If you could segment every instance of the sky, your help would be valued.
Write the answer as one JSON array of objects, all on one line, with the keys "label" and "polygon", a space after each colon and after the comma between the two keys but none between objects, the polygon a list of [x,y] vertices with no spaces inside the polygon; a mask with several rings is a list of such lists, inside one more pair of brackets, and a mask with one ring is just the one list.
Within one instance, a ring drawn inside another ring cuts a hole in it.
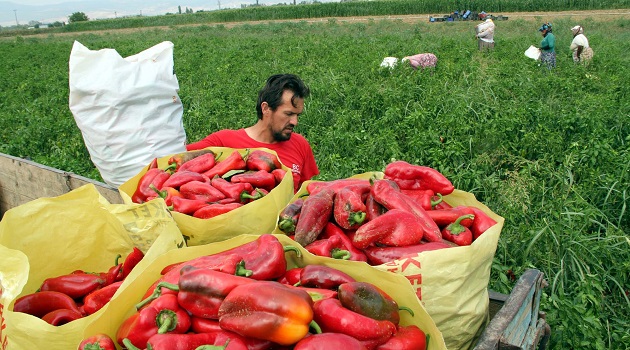
[{"label": "sky", "polygon": [[[0,26],[26,25],[33,20],[41,23],[68,22],[68,17],[74,12],[84,12],[90,20],[142,15],[144,16],[161,15],[178,12],[178,5],[183,11],[188,7],[195,12],[201,10],[209,11],[230,8],[240,8],[242,4],[256,4],[256,0],[154,0],[150,1],[142,0],[22,0],[18,1],[0,1]],[[271,5],[279,3],[293,3],[293,0],[258,0],[259,4]],[[330,2],[335,0],[319,0],[323,2]]]}]

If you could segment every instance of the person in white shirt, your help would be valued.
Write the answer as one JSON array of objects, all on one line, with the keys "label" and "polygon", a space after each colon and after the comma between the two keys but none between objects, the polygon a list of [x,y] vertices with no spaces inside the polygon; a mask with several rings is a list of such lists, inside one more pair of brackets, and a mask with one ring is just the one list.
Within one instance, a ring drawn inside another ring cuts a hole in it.
[{"label": "person in white shirt", "polygon": [[494,38],[495,25],[492,19],[488,18],[483,22],[476,26],[476,36],[478,40],[478,46],[479,50],[485,50],[483,49],[489,50],[494,48],[495,43],[493,38]]},{"label": "person in white shirt", "polygon": [[580,63],[587,64],[592,60],[593,56],[593,51],[589,44],[588,40],[583,33],[583,27],[577,25],[571,28],[573,35],[573,39],[571,43],[570,48],[573,53],[573,61],[576,63]]}]

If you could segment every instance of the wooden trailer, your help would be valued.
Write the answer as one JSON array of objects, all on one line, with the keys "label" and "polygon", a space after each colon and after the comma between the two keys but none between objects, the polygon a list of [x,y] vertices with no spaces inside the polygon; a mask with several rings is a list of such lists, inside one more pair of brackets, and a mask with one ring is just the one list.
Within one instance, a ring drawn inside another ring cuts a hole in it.
[{"label": "wooden trailer", "polygon": [[[539,309],[542,290],[547,284],[542,272],[531,268],[522,275],[509,295],[490,291],[490,320],[473,349],[478,350],[508,349],[513,350],[522,350],[545,349],[549,339],[551,330],[545,319],[545,313]],[[42,197],[55,197],[71,191],[87,184],[93,184],[110,203],[118,204],[123,202],[117,189],[103,183],[27,160],[0,153],[0,217],[9,209]]]}]

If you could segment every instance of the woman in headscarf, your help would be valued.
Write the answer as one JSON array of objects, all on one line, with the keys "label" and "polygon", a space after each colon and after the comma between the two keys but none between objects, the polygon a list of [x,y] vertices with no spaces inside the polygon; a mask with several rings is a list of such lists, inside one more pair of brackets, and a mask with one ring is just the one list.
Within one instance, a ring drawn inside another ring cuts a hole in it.
[{"label": "woman in headscarf", "polygon": [[541,54],[540,58],[542,63],[546,65],[549,70],[556,67],[555,37],[552,33],[552,27],[551,23],[544,23],[539,29],[543,37],[540,46]]},{"label": "woman in headscarf", "polygon": [[494,48],[495,43],[493,39],[495,27],[493,20],[489,18],[483,22],[477,25],[476,28],[477,33],[476,36],[478,40],[478,50],[490,50]]},{"label": "woman in headscarf", "polygon": [[583,27],[577,25],[571,28],[573,35],[573,39],[570,48],[573,52],[573,61],[576,63],[581,63],[586,64],[591,61],[593,55],[593,51],[589,45],[588,39],[586,37],[583,33]]}]

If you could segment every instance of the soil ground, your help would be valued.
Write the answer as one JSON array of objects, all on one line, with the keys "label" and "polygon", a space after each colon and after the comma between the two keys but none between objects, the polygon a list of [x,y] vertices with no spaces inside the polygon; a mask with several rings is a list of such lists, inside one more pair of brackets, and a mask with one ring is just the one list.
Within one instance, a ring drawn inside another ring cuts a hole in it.
[{"label": "soil ground", "polygon": [[[614,20],[622,18],[630,18],[630,9],[615,9],[613,10],[564,11],[556,12],[525,12],[503,13],[491,13],[496,16],[502,15],[508,17],[508,20],[520,19],[537,22],[552,22],[561,17],[571,17],[577,20],[588,18],[595,18],[600,21]],[[183,26],[216,25],[222,25],[229,28],[247,23],[250,24],[280,22],[292,22],[305,21],[310,23],[327,22],[332,19],[338,22],[357,22],[373,20],[400,20],[406,23],[415,23],[419,21],[429,21],[429,17],[440,17],[446,15],[442,13],[440,14],[393,15],[385,16],[369,16],[312,18],[288,20],[233,22],[188,24]],[[128,33],[150,29],[167,29],[173,26],[158,26],[156,27],[128,28],[103,30],[104,32],[115,33]],[[80,32],[67,32],[50,34],[46,33],[29,35],[28,37],[48,37],[49,35],[58,36],[71,36],[76,35]],[[84,34],[91,33],[96,34],[100,31],[85,31],[79,33]]]}]

